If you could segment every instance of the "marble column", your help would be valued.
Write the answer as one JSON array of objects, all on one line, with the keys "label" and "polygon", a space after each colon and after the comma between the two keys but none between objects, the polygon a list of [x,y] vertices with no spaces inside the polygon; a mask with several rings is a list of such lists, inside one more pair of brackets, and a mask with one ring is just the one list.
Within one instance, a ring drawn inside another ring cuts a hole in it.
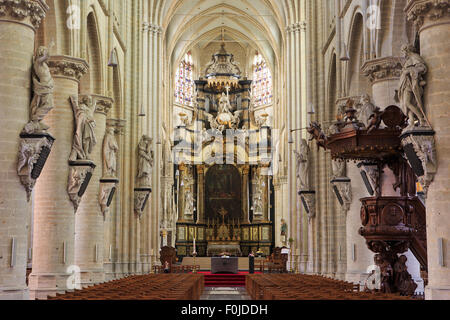
[{"label": "marble column", "polygon": [[31,70],[34,51],[35,33],[48,8],[43,1],[22,0],[13,2],[2,3],[0,14],[0,67],[2,74],[0,81],[0,145],[0,179],[2,183],[0,191],[0,299],[27,299],[28,293],[25,279],[26,275],[29,223],[29,218],[31,211],[31,204],[27,202],[27,195],[17,173],[17,156],[20,141],[19,136],[23,128],[28,122],[31,97]]},{"label": "marble column", "polygon": [[250,219],[249,202],[250,202],[249,195],[250,197],[249,190],[249,177],[250,167],[247,165],[243,167],[242,174],[242,197],[243,201],[242,203],[243,207],[242,210],[244,214],[243,220],[240,222],[244,224],[248,224],[250,223]]},{"label": "marble column", "polygon": [[100,181],[103,173],[102,170],[103,158],[102,154],[104,137],[106,129],[106,119],[113,102],[110,98],[97,95],[91,95],[96,106],[94,114],[94,119],[96,124],[95,131],[97,142],[90,156],[91,160],[95,163],[96,168],[93,172],[91,180],[77,211],[75,219],[75,264],[80,267],[80,280],[83,287],[104,282],[105,276],[103,263],[104,245],[104,218],[99,204]]},{"label": "marble column", "polygon": [[197,186],[198,190],[197,211],[197,224],[201,224],[205,223],[205,212],[204,208],[205,196],[205,167],[203,166],[197,166],[197,171],[198,179]]},{"label": "marble column", "polygon": [[78,94],[80,77],[88,71],[88,65],[85,60],[68,56],[52,56],[49,62],[49,66],[53,75],[55,85],[54,96],[55,108],[47,115],[46,122],[50,127],[49,133],[54,136],[56,140],[45,167],[35,187],[33,257],[33,269],[29,279],[30,293],[31,298],[42,298],[66,291],[71,286],[69,277],[73,277],[74,261],[75,210],[67,192],[67,187],[69,172],[69,166],[68,162],[71,151],[74,132],[74,116],[69,97]]},{"label": "marble column", "polygon": [[424,99],[427,116],[436,134],[437,173],[429,189],[426,205],[427,215],[428,284],[425,291],[427,300],[450,300],[450,220],[448,214],[450,203],[450,130],[449,122],[450,96],[448,85],[450,81],[450,69],[449,65],[450,57],[450,0],[437,1],[427,0],[411,0],[405,9],[408,19],[414,22],[420,34],[420,53],[428,66],[427,84],[425,88]]}]

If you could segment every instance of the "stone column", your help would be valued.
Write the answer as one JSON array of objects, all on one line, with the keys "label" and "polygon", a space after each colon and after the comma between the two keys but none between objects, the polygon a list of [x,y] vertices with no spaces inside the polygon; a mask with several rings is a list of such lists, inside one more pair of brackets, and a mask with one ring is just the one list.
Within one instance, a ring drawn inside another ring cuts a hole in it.
[{"label": "stone column", "polygon": [[426,206],[427,212],[427,239],[428,261],[428,276],[429,282],[426,288],[426,299],[433,300],[450,300],[450,220],[448,214],[450,203],[450,128],[449,124],[450,96],[448,85],[450,81],[450,69],[449,65],[450,57],[450,0],[437,1],[427,0],[410,0],[405,10],[409,20],[414,22],[420,33],[420,53],[428,66],[427,84],[425,88],[424,99],[426,112],[431,125],[436,133],[436,159],[437,173],[429,189]]},{"label": "stone column", "polygon": [[106,120],[107,114],[112,106],[112,99],[105,97],[96,95],[92,95],[93,102],[96,104],[94,115],[94,119],[96,124],[95,131],[97,142],[90,156],[91,160],[95,163],[96,168],[93,172],[92,177],[85,194],[79,206],[75,219],[75,263],[80,269],[80,276],[81,286],[86,286],[103,282],[105,278],[103,263],[104,245],[104,218],[99,204],[100,180],[102,177],[102,170],[103,158],[102,154],[104,137],[106,129]]},{"label": "stone column", "polygon": [[27,299],[28,293],[25,280],[27,259],[27,240],[31,207],[27,200],[27,195],[17,173],[17,153],[19,149],[19,136],[23,128],[28,122],[31,97],[31,72],[34,50],[35,32],[48,9],[44,2],[40,1],[21,0],[7,3],[2,2],[0,9],[0,66],[2,73],[0,80],[0,145],[0,179],[2,183],[0,190],[0,299]]},{"label": "stone column", "polygon": [[391,105],[397,105],[394,99],[396,90],[398,89],[398,83],[402,69],[403,58],[399,57],[382,57],[384,58],[375,59],[366,61],[362,67],[363,74],[368,77],[372,86],[372,92],[374,103],[377,106],[382,110]]},{"label": "stone column", "polygon": [[32,299],[38,298],[42,299],[57,293],[62,293],[68,289],[68,279],[74,271],[74,248],[75,216],[74,207],[67,192],[67,187],[69,172],[68,162],[71,151],[74,132],[74,116],[69,97],[78,94],[80,77],[88,71],[88,64],[82,59],[66,56],[52,56],[49,65],[55,82],[54,97],[55,108],[46,117],[46,124],[50,126],[49,133],[56,138],[54,145],[40,178],[35,186],[33,258],[33,269],[29,279],[30,293]]},{"label": "stone column", "polygon": [[205,223],[204,200],[205,202],[205,168],[202,164],[202,166],[197,166],[198,182],[197,181],[198,191],[197,212],[197,224],[201,224]]},{"label": "stone column", "polygon": [[369,265],[373,264],[373,258],[374,254],[367,247],[365,239],[358,232],[358,231],[362,225],[360,215],[361,207],[361,203],[360,199],[369,195],[363,183],[360,171],[354,163],[347,163],[347,176],[352,182],[352,186],[351,186],[353,198],[346,219],[346,232],[347,254],[347,270],[345,280],[350,282],[357,283],[364,282],[367,275],[367,269]]},{"label": "stone column", "polygon": [[250,222],[249,207],[249,200],[250,202],[249,195],[249,177],[250,167],[247,165],[243,167],[242,176],[242,194],[243,204],[242,202],[243,207],[242,210],[244,214],[244,217],[242,221],[243,224],[249,224]]}]

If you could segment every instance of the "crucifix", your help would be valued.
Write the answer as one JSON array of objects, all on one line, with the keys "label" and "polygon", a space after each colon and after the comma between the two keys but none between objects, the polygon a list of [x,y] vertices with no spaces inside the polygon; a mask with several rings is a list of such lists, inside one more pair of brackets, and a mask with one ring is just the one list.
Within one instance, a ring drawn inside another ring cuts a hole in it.
[{"label": "crucifix", "polygon": [[225,87],[227,95],[227,98],[229,98],[229,92],[231,88],[229,84],[228,83]]}]

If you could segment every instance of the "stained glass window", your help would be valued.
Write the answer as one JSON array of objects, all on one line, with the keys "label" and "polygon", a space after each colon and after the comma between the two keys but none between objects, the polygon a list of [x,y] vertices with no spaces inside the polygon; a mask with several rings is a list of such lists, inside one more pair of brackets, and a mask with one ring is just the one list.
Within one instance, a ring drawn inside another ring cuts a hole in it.
[{"label": "stained glass window", "polygon": [[272,86],[272,77],[271,72],[261,54],[256,54],[254,59],[253,68],[253,76],[252,91],[255,98],[255,105],[258,106],[268,105],[272,103],[273,99]]},{"label": "stained glass window", "polygon": [[192,100],[194,87],[193,74],[193,60],[191,55],[189,51],[185,56],[183,60],[180,64],[176,72],[175,81],[175,103],[185,105],[192,106]]}]

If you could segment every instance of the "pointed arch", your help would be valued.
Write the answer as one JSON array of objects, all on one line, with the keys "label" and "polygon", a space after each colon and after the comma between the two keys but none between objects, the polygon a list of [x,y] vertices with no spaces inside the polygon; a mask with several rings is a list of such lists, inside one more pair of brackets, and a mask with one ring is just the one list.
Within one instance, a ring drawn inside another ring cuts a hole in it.
[{"label": "pointed arch", "polygon": [[95,11],[91,11],[87,16],[87,40],[86,49],[87,47],[86,57],[90,67],[87,74],[83,77],[80,84],[81,92],[88,93],[103,94],[104,90],[103,85],[103,72],[102,68],[103,64],[102,57],[102,51],[101,40],[99,34],[97,19]]}]

